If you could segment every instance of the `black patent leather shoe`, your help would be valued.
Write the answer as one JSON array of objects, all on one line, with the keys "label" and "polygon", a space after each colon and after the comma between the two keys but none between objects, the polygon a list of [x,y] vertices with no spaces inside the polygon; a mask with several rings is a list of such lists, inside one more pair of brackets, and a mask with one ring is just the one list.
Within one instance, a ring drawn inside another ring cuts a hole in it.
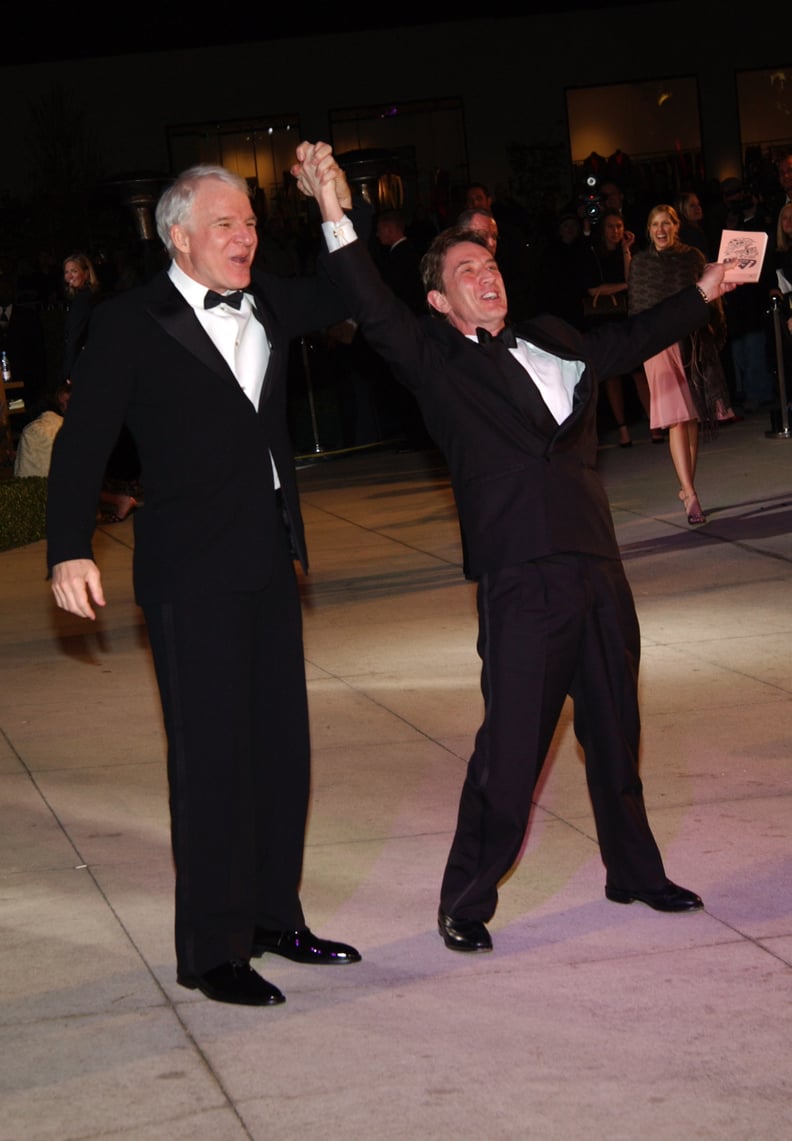
[{"label": "black patent leather shoe", "polygon": [[492,950],[492,939],[484,923],[478,920],[456,919],[439,910],[438,915],[438,928],[447,948],[464,952],[483,952]]},{"label": "black patent leather shoe", "polygon": [[210,969],[200,976],[178,975],[177,980],[180,985],[190,989],[198,989],[208,998],[215,1001],[235,1004],[257,1006],[267,1006],[280,1004],[286,1001],[285,996],[274,986],[254,971],[246,960],[232,960]]},{"label": "black patent leather shoe", "polygon": [[641,902],[658,911],[671,912],[681,912],[697,910],[703,907],[702,899],[698,895],[691,891],[668,881],[664,888],[653,891],[626,890],[612,887],[606,884],[605,891],[606,898],[611,901],[624,904],[628,904],[636,901]]},{"label": "black patent leather shoe", "polygon": [[272,931],[256,927],[251,955],[256,958],[267,952],[277,954],[299,963],[332,964],[346,964],[359,962],[362,955],[353,947],[344,943],[318,938],[307,927],[297,931]]}]

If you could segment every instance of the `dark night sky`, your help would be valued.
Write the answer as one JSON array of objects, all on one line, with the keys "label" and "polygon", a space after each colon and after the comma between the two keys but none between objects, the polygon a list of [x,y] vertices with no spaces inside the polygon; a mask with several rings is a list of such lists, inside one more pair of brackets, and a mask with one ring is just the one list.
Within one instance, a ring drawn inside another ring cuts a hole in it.
[{"label": "dark night sky", "polygon": [[309,15],[304,6],[282,4],[278,10],[235,0],[225,9],[215,1],[215,13],[203,21],[185,3],[175,4],[166,0],[152,7],[150,16],[138,3],[97,3],[76,1],[45,18],[39,6],[33,6],[27,16],[18,4],[8,16],[0,40],[0,63],[19,64],[194,47],[332,33],[351,29],[364,30],[471,19],[575,11],[591,15],[604,8],[636,6],[634,0],[523,0],[522,4],[487,4],[484,11],[462,14],[443,6],[435,12],[426,5],[399,4],[380,15],[372,4],[334,8],[329,14]]}]

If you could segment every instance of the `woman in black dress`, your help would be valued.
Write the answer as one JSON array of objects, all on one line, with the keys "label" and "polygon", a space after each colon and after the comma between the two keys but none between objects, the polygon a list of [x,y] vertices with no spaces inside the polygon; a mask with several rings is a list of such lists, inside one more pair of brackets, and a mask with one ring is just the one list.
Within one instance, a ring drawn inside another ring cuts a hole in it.
[{"label": "woman in black dress", "polygon": [[70,255],[63,261],[63,273],[69,305],[66,321],[64,350],[62,370],[64,380],[69,379],[76,360],[85,342],[89,322],[92,311],[100,295],[100,285],[92,263],[86,255],[78,252]]},{"label": "woman in black dress", "polygon": [[[620,210],[608,209],[601,216],[598,236],[590,248],[590,255],[587,263],[586,290],[583,301],[587,327],[591,328],[603,320],[624,319],[627,315],[628,278],[635,235],[626,229]],[[626,423],[623,382],[622,376],[607,377],[603,383],[619,434],[619,445],[624,448],[631,446],[632,442],[629,428]],[[639,397],[648,420],[650,412],[649,389],[643,369],[639,367],[631,374]],[[652,431],[652,439],[656,437],[662,442],[662,432]]]}]

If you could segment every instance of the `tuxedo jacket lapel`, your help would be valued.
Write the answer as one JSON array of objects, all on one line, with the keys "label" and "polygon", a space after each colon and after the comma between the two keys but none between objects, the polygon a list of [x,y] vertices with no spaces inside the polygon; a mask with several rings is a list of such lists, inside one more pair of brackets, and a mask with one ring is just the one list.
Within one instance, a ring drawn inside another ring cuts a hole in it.
[{"label": "tuxedo jacket lapel", "polygon": [[558,430],[558,424],[545,403],[533,379],[529,373],[502,342],[495,340],[488,344],[478,346],[479,350],[489,357],[497,373],[498,386],[506,390],[508,401],[515,407],[544,435],[552,435]]},{"label": "tuxedo jacket lapel", "polygon": [[272,315],[268,312],[263,294],[252,284],[250,291],[253,299],[252,308],[254,316],[263,327],[267,340],[269,352],[267,367],[263,381],[259,403],[259,411],[261,410],[271,389],[272,379],[277,374],[280,353],[287,350],[276,347],[276,340],[272,323]]},{"label": "tuxedo jacket lapel", "polygon": [[237,380],[220,353],[197,319],[191,307],[164,273],[156,282],[155,295],[146,306],[147,312],[163,329],[203,364],[211,369],[222,379],[237,385]]}]

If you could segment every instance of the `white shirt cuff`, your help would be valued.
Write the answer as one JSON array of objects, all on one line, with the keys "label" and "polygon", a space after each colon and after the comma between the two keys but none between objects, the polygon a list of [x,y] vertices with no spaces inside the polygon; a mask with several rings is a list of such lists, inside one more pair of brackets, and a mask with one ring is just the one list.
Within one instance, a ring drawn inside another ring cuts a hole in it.
[{"label": "white shirt cuff", "polygon": [[357,240],[357,235],[350,219],[345,214],[339,222],[322,222],[322,229],[328,251],[332,253],[343,247],[352,243]]}]

